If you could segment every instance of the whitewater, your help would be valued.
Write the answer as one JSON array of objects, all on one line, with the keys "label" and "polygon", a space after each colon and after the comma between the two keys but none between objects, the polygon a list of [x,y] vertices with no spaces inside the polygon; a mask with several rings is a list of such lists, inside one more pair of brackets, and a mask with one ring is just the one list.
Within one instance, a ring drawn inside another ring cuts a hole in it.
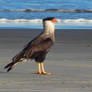
[{"label": "whitewater", "polygon": [[41,28],[42,26],[42,19],[46,17],[55,17],[57,20],[57,27],[62,28],[70,28],[74,27],[75,28],[79,28],[81,25],[81,28],[86,28],[84,27],[91,28],[92,24],[92,1],[86,0],[42,0],[24,0],[0,0],[0,27],[8,27],[6,26],[13,27],[19,27],[37,28]]},{"label": "whitewater", "polygon": [[[42,19],[10,19],[2,18],[1,20],[0,18],[0,23],[10,23],[8,22],[13,23],[42,23]],[[81,19],[57,19],[57,23],[92,23],[92,20],[85,19],[79,18]]]}]

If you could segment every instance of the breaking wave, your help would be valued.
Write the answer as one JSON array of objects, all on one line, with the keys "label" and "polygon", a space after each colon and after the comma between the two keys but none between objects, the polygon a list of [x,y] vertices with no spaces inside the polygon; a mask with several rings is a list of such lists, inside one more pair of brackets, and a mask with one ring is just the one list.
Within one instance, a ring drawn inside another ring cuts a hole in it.
[{"label": "breaking wave", "polygon": [[34,23],[39,23],[43,21],[40,19],[10,19],[2,18],[1,20],[0,18],[0,23],[13,23],[11,22],[16,23],[29,23],[27,22]]},{"label": "breaking wave", "polygon": [[[1,20],[0,18],[0,23],[42,23],[42,19],[10,19],[2,18]],[[57,22],[60,23],[92,23],[92,20],[84,19],[80,18],[82,19],[57,19]]]},{"label": "breaking wave", "polygon": [[69,9],[71,10],[67,9],[0,9],[0,12],[60,12],[69,13],[67,12],[74,13],[92,13],[92,9]]}]

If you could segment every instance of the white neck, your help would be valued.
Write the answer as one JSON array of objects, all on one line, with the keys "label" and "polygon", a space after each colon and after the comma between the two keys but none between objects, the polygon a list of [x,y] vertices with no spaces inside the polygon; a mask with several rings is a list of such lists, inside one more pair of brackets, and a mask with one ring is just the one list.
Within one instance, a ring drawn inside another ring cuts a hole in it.
[{"label": "white neck", "polygon": [[54,23],[53,23],[50,21],[46,21],[43,23],[44,29],[44,33],[45,33],[52,36],[54,41]]},{"label": "white neck", "polygon": [[48,33],[52,33],[50,34],[54,33],[54,23],[53,23],[50,21],[45,21],[44,24],[44,32]]}]

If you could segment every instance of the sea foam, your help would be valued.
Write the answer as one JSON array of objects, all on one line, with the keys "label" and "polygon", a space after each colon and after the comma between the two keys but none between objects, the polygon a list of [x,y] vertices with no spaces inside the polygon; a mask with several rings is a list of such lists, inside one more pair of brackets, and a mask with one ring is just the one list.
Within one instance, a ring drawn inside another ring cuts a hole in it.
[{"label": "sea foam", "polygon": [[[42,23],[42,19],[10,19],[2,18],[1,20],[0,18],[0,23],[12,23],[10,22],[15,23]],[[82,19],[57,19],[57,22],[60,23],[92,23],[92,20],[84,19],[80,18]]]}]

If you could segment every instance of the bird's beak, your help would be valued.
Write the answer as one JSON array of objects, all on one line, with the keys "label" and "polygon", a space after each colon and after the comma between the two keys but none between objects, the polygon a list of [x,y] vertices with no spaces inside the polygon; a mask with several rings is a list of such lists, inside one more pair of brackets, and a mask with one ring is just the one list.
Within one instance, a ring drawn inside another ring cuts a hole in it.
[{"label": "bird's beak", "polygon": [[52,21],[54,24],[58,21],[56,19],[52,19]]}]

